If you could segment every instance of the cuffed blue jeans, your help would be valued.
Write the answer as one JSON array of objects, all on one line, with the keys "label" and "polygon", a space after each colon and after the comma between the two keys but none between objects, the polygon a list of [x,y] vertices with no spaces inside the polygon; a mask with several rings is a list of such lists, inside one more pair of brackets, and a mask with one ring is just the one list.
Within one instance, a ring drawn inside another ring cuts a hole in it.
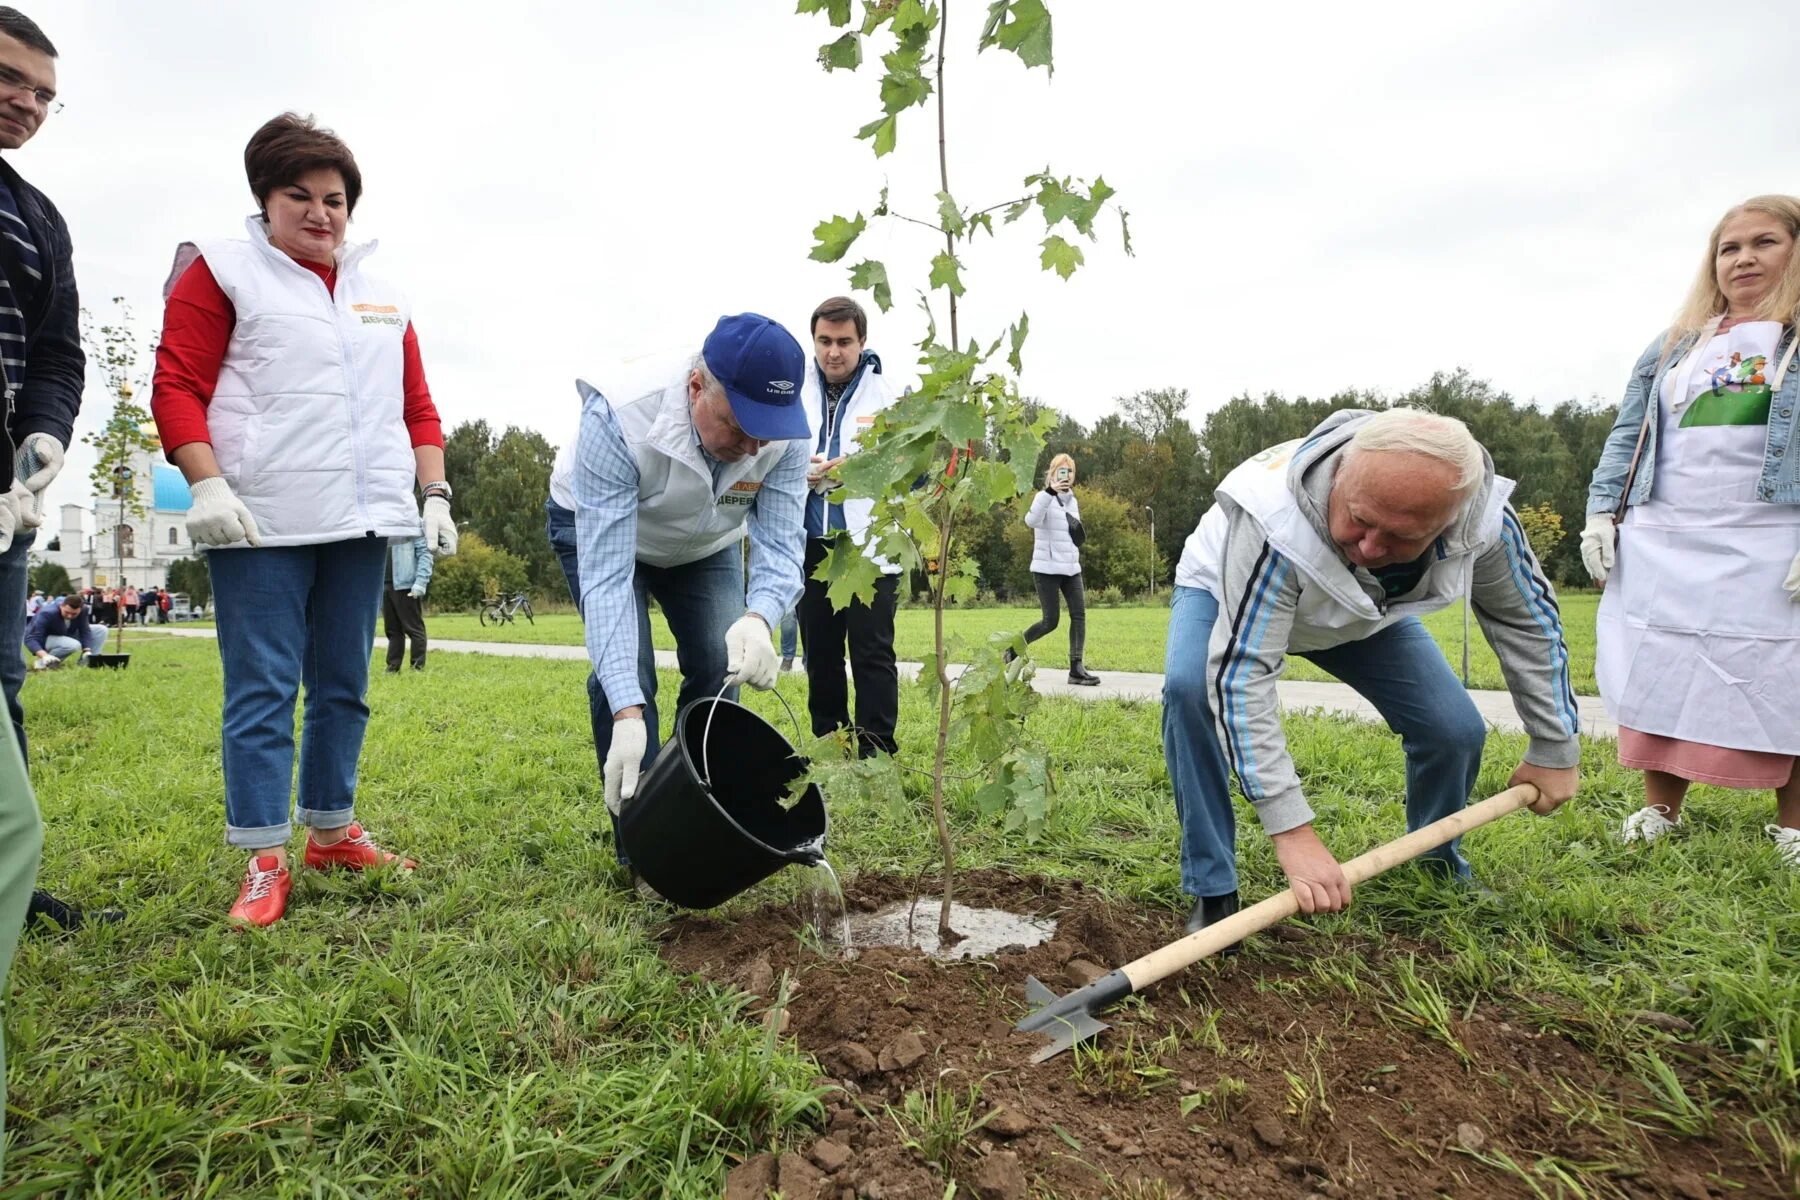
[{"label": "cuffed blue jeans", "polygon": [[5,708],[22,755],[28,750],[20,694],[26,671],[22,648],[26,622],[25,607],[29,591],[29,571],[28,554],[35,540],[36,530],[21,530],[16,532],[9,549],[0,553],[0,691],[4,694]]},{"label": "cuffed blue jeans", "polygon": [[[649,600],[655,598],[674,636],[681,679],[676,711],[695,699],[711,697],[720,693],[726,671],[725,637],[730,625],[745,613],[744,559],[741,546],[735,543],[703,559],[675,567],[657,567],[638,562],[633,581],[638,632],[638,685],[645,699],[646,750],[641,764],[647,769],[660,749],[656,667],[649,615]],[[551,502],[546,505],[547,535],[557,553],[574,600],[580,607],[581,587],[573,512]],[[593,742],[601,775],[612,738],[614,707],[591,670],[587,682]],[[737,700],[738,688],[734,686],[724,692],[726,699]],[[617,842],[615,819],[615,847],[621,863],[628,862]]]},{"label": "cuffed blue jeans", "polygon": [[282,845],[291,835],[290,800],[294,785],[294,709],[302,687],[304,695],[296,816],[302,825],[330,829],[353,822],[357,768],[369,714],[365,698],[388,544],[384,538],[360,538],[316,545],[210,550],[208,556],[224,681],[223,754],[228,844],[255,849]]},{"label": "cuffed blue jeans", "polygon": [[[1372,703],[1402,741],[1406,757],[1406,811],[1409,831],[1463,809],[1477,781],[1487,730],[1478,710],[1419,620],[1406,618],[1363,640],[1299,655],[1335,676]],[[1216,896],[1237,890],[1234,813],[1229,788],[1229,765],[1220,745],[1208,694],[1207,650],[1218,614],[1217,599],[1204,589],[1177,586],[1173,594],[1166,654],[1163,723],[1164,752],[1181,827],[1181,883],[1189,896]],[[1468,878],[1470,866],[1456,841],[1428,853],[1459,877]]]}]

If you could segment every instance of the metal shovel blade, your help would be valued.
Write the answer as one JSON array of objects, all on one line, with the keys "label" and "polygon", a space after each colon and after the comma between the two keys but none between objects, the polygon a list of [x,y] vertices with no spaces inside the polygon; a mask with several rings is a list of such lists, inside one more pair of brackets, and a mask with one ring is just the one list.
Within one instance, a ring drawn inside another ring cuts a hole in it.
[{"label": "metal shovel blade", "polygon": [[1033,1054],[1031,1062],[1040,1063],[1107,1030],[1110,1026],[1094,1017],[1087,1006],[1086,989],[1060,997],[1031,975],[1025,982],[1026,999],[1033,1009],[1014,1028],[1019,1031],[1040,1033],[1052,1037],[1052,1041]]}]

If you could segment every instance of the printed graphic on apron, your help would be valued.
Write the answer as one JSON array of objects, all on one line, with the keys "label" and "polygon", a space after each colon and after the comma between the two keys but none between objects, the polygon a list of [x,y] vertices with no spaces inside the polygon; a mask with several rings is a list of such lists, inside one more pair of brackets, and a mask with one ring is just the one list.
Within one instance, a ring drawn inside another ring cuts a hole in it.
[{"label": "printed graphic on apron", "polygon": [[1707,426],[1745,426],[1766,425],[1769,419],[1771,391],[1766,375],[1767,357],[1758,353],[1745,358],[1739,351],[1732,351],[1729,362],[1710,373],[1710,389],[1695,397],[1682,416],[1678,427],[1683,429]]}]

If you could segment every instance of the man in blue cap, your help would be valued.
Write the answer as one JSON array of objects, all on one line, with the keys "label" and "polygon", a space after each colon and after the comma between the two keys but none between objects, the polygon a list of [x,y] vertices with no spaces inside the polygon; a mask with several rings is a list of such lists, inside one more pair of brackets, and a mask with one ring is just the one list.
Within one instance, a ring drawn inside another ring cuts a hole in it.
[{"label": "man in blue cap", "polygon": [[[577,381],[584,409],[574,449],[560,456],[550,491],[574,512],[575,564],[569,581],[582,613],[593,674],[589,682],[594,740],[602,767],[607,808],[615,818],[657,750],[656,678],[647,604],[654,597],[675,637],[682,675],[678,705],[744,682],[763,690],[775,686],[779,666],[770,633],[802,591],[803,513],[810,448],[808,421],[800,399],[806,359],[796,338],[770,318],[747,313],[721,318],[697,355],[639,365],[599,384]],[[740,543],[747,525],[750,543],[748,588]]]}]

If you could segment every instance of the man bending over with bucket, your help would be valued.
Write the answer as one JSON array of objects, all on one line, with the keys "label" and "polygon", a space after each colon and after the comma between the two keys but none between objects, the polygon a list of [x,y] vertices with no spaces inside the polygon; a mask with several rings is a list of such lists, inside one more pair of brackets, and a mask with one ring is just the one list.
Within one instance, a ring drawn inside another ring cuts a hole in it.
[{"label": "man bending over with bucket", "polygon": [[[1571,797],[1578,787],[1578,719],[1557,603],[1507,498],[1512,488],[1460,420],[1401,407],[1375,414],[1350,409],[1332,414],[1306,438],[1263,451],[1228,474],[1186,545],[1177,572],[1167,648],[1163,741],[1182,829],[1181,886],[1195,900],[1186,928],[1194,932],[1238,910],[1234,823],[1227,763],[1255,808],[1304,913],[1335,912],[1349,904],[1351,889],[1336,859],[1317,834],[1280,726],[1276,684],[1287,654],[1297,654],[1334,675],[1369,700],[1403,740],[1407,763],[1406,820],[1412,830],[1462,809],[1476,783],[1487,730],[1483,719],[1418,618],[1468,595],[1501,666],[1531,743],[1509,784],[1532,783],[1541,791],[1533,810],[1546,814]],[[1453,840],[1420,861],[1474,888],[1468,863]]]},{"label": "man bending over with bucket", "polygon": [[[593,734],[604,777],[606,805],[614,820],[658,750],[657,682],[647,607],[655,598],[675,638],[682,676],[678,705],[725,691],[734,700],[739,682],[766,690],[777,683],[778,663],[770,633],[802,592],[802,517],[811,442],[800,391],[806,365],[801,346],[784,327],[765,317],[748,313],[721,318],[697,355],[635,367],[627,379],[577,384],[584,405],[575,449],[552,482],[551,533],[556,534],[555,497],[563,494],[573,503],[576,569],[570,580],[584,620],[586,645],[592,665]],[[748,590],[740,541],[746,524],[751,542]]]}]

